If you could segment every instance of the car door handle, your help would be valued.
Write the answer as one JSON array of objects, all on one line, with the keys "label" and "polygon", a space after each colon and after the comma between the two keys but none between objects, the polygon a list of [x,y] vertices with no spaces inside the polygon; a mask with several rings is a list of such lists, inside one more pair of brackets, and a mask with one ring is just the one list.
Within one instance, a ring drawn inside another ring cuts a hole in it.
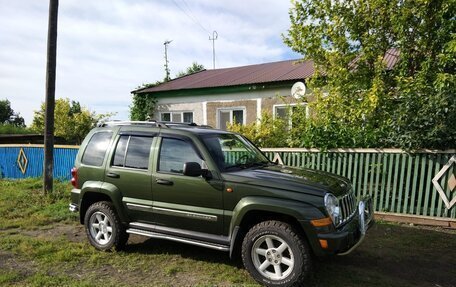
[{"label": "car door handle", "polygon": [[171,185],[169,186],[173,185],[173,182],[168,180],[162,179],[156,179],[156,183],[158,184],[167,185]]},{"label": "car door handle", "polygon": [[115,178],[120,178],[120,175],[116,173],[109,172],[107,175],[108,177]]}]

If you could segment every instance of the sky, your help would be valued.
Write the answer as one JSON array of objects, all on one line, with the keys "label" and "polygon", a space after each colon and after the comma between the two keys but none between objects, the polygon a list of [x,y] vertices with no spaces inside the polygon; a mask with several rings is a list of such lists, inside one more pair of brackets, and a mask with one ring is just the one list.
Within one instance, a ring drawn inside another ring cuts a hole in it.
[{"label": "sky", "polygon": [[[264,0],[233,0],[227,1],[213,0],[61,0],[59,5],[57,49],[56,98],[66,98],[76,101],[94,113],[116,113],[113,119],[128,119],[132,97],[130,92],[143,83],[152,83],[165,78],[164,42],[173,40],[168,47],[168,58],[171,77],[184,70],[194,62],[204,65],[206,69],[213,69],[212,43],[209,39],[215,30],[219,36],[215,42],[216,68],[223,68],[301,58],[282,42],[282,34],[286,34],[290,24],[288,12],[291,6],[290,1]],[[34,111],[38,111],[45,98],[45,81],[47,34],[49,1],[23,0],[18,1],[0,0],[0,100],[9,99],[13,110],[23,116],[28,127],[32,122]]]}]

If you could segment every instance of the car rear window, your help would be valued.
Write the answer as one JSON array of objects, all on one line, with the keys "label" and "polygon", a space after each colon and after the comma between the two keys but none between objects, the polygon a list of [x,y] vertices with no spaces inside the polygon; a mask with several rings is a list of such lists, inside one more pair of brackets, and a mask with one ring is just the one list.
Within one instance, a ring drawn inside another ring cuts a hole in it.
[{"label": "car rear window", "polygon": [[86,165],[97,166],[102,166],[104,158],[106,153],[112,136],[112,132],[98,132],[100,133],[95,133],[89,141],[82,157],[81,162]]}]

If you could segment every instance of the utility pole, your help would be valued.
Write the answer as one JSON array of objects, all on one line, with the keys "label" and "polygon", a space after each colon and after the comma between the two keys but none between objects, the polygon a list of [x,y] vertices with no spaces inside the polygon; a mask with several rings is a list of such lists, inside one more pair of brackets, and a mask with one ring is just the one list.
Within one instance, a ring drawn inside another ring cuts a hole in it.
[{"label": "utility pole", "polygon": [[209,40],[213,41],[212,42],[213,50],[213,69],[215,69],[215,40],[219,39],[218,38],[218,33],[214,30],[212,34],[212,39],[209,35]]},{"label": "utility pole", "polygon": [[165,82],[166,82],[170,80],[170,72],[168,64],[167,50],[167,46],[173,41],[171,40],[167,40],[164,42],[165,52]]},{"label": "utility pole", "polygon": [[44,192],[47,193],[52,192],[53,188],[53,173],[54,159],[53,155],[54,149],[54,120],[55,98],[56,63],[57,37],[58,11],[59,0],[50,0],[49,9],[48,31],[47,48],[46,82],[45,117],[44,151],[44,165],[43,169],[44,177]]}]

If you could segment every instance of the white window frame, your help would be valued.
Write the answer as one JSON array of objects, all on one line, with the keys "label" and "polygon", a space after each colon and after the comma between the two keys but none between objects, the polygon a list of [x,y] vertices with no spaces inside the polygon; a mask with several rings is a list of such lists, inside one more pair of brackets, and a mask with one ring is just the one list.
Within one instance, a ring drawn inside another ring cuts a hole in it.
[{"label": "white window frame", "polygon": [[233,122],[233,111],[237,111],[241,110],[243,113],[243,120],[242,125],[244,125],[246,124],[246,120],[247,114],[246,107],[226,107],[222,108],[217,108],[216,121],[217,129],[221,129],[220,124],[221,124],[220,119],[220,112],[224,112],[229,111],[230,113],[230,124],[234,123]]},{"label": "white window frame", "polygon": [[192,113],[192,119],[194,122],[194,111],[164,111],[159,113],[159,118],[161,122],[162,120],[162,115],[165,114],[170,114],[170,122],[174,122],[173,118],[173,114],[180,114],[181,118],[181,122],[183,123],[184,117],[184,113]]},{"label": "white window frame", "polygon": [[[276,119],[277,117],[277,108],[281,108],[283,107],[288,108],[300,105],[304,105],[306,110],[306,118],[309,118],[310,116],[309,112],[309,108],[307,104],[303,104],[294,103],[290,104],[279,104],[273,105],[273,118]],[[292,127],[292,115],[293,111],[294,110],[290,109],[290,114],[288,120],[288,129],[291,129]]]}]

